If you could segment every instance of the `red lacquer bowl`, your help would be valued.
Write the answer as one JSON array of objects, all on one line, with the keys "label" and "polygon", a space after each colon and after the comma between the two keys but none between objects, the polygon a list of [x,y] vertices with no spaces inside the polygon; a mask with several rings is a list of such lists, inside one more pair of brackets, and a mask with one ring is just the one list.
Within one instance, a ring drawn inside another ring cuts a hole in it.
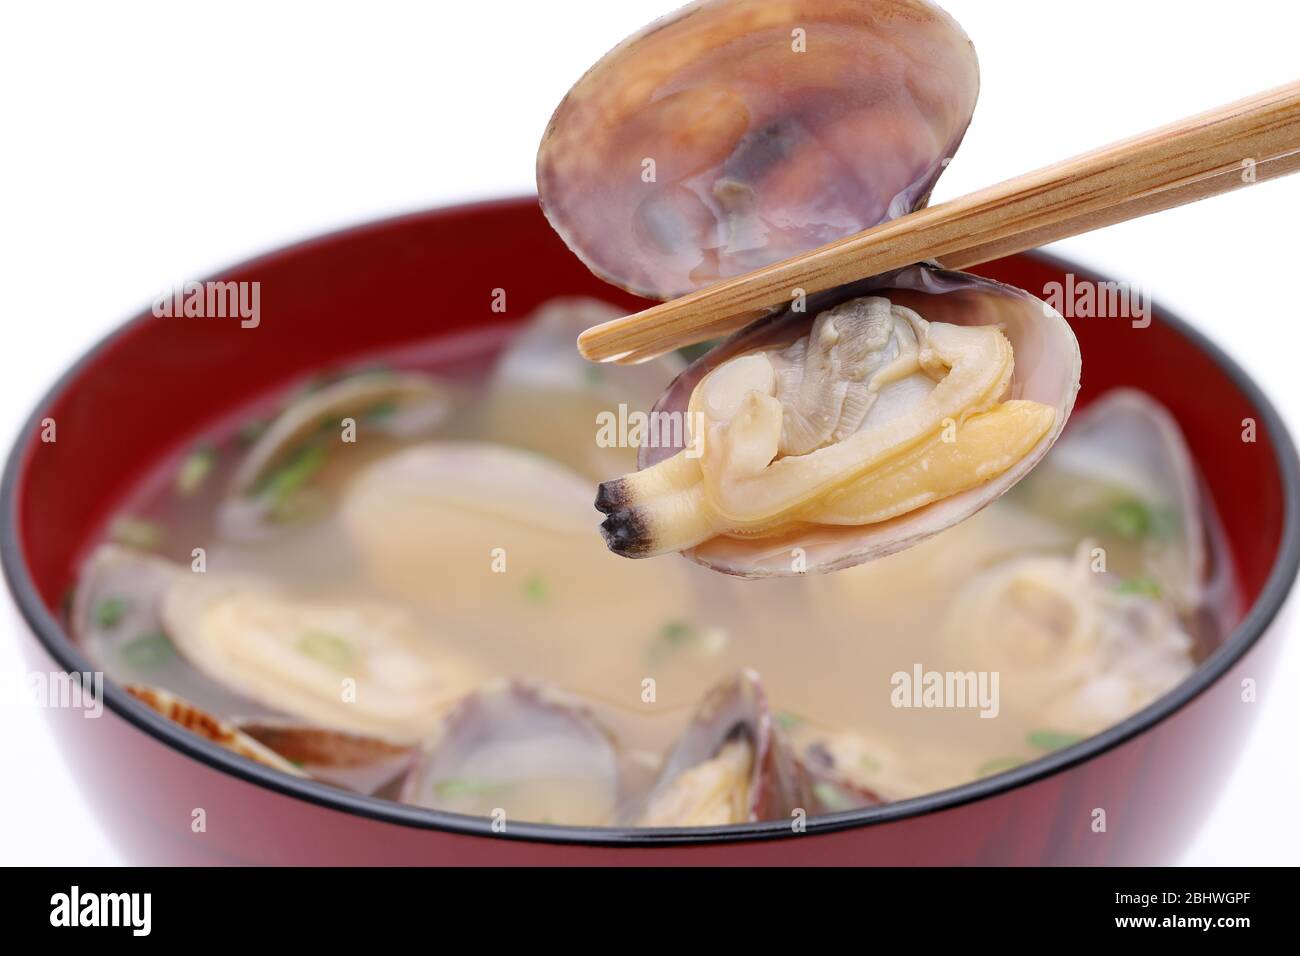
[{"label": "red lacquer bowl", "polygon": [[[1243,701],[1242,681],[1265,677],[1281,639],[1277,619],[1300,563],[1297,523],[1300,465],[1278,415],[1242,370],[1186,324],[1157,309],[1153,326],[1137,331],[1124,319],[1084,319],[1074,322],[1085,360],[1083,403],[1118,385],[1141,387],[1171,410],[1183,428],[1226,528],[1247,613],[1223,644],[1179,687],[1108,732],[1007,773],[937,794],[812,822],[798,835],[784,822],[692,831],[591,830],[511,823],[506,834],[493,834],[486,821],[392,804],[278,774],[189,735],[108,685],[103,716],[91,721],[74,709],[48,710],[81,786],[113,841],[131,862],[367,863],[899,864],[1154,863],[1173,861],[1210,806],[1228,772],[1256,705]],[[92,667],[63,631],[59,610],[79,557],[118,500],[159,460],[234,408],[312,369],[436,336],[480,330],[500,341],[535,305],[560,294],[593,294],[635,309],[642,304],[594,279],[550,230],[532,198],[428,212],[373,224],[306,242],[230,269],[220,279],[261,282],[261,326],[243,331],[233,321],[137,317],[90,352],[43,398],[17,441],[4,475],[0,538],[6,576],[30,634],[23,640],[34,672],[87,671]],[[1039,255],[1024,255],[993,263],[979,271],[1034,292],[1081,270]],[[44,418],[57,421],[57,443],[39,440]],[[507,289],[508,314],[491,311],[496,288]],[[1257,442],[1241,441],[1245,419],[1257,422]],[[202,808],[207,829],[194,833],[194,811]],[[1096,830],[1097,810],[1105,810],[1105,831]]]}]

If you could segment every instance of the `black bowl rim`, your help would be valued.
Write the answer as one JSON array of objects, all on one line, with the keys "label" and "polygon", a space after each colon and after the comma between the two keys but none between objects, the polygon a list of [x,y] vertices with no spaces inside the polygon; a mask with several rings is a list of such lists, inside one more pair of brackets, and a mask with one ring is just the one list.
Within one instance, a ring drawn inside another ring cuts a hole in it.
[{"label": "black bowl rim", "polygon": [[[1120,746],[1185,707],[1216,682],[1255,645],[1280,612],[1300,571],[1300,461],[1293,441],[1278,412],[1240,366],[1190,323],[1157,306],[1161,321],[1210,357],[1255,407],[1274,446],[1276,464],[1282,480],[1285,510],[1280,549],[1264,589],[1232,634],[1182,683],[1137,713],[1097,735],[1007,771],[953,788],[892,803],[808,819],[805,834],[795,834],[790,822],[782,820],[702,828],[604,828],[511,822],[505,832],[494,832],[489,819],[411,806],[343,790],[320,782],[290,776],[247,759],[192,734],[153,711],[107,680],[102,693],[108,710],[161,743],[213,769],[255,785],[326,808],[399,826],[508,840],[605,847],[723,844],[832,833],[948,810],[1035,783]],[[19,542],[17,504],[19,472],[43,413],[103,350],[150,315],[146,312],[127,320],[90,348],[58,378],[36,405],[10,449],[0,487],[0,559],[8,587],[23,618],[47,653],[70,674],[95,670],[43,604],[32,581]],[[466,203],[380,219],[298,241],[217,272],[212,278],[248,270],[269,259],[301,254],[318,245],[357,238],[415,219],[483,212],[537,201],[527,196]],[[1052,254],[1035,251],[1024,255],[1089,281],[1104,281],[1098,274]]]}]

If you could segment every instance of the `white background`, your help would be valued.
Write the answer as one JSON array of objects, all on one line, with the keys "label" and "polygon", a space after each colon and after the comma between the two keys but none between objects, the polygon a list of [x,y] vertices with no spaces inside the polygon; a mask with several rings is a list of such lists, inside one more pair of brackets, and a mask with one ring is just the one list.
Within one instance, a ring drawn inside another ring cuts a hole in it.
[{"label": "white background", "polygon": [[[472,2],[184,5],[174,2],[5,5],[0,26],[0,430],[6,449],[40,391],[85,347],[174,281],[197,278],[258,251],[357,221],[472,198],[531,191],[535,147],[552,109],[579,74],[619,39],[669,9],[674,0],[478,0]],[[1225,4],[1203,0],[1089,0],[1088,4],[1025,0],[946,0],[980,50],[984,83],[974,126],[935,195],[940,201],[1102,144],[1296,78],[1300,7],[1294,0]],[[1197,322],[1255,375],[1294,426],[1300,422],[1300,387],[1294,355],[1300,304],[1295,285],[1300,176],[1061,243],[1060,252],[1152,290],[1157,300]],[[116,855],[91,818],[37,713],[22,694],[12,626],[0,633],[0,862],[112,864]],[[1261,719],[1222,800],[1184,856],[1188,863],[1300,863],[1296,732],[1300,707],[1300,641],[1290,632],[1280,671],[1262,688]]]}]

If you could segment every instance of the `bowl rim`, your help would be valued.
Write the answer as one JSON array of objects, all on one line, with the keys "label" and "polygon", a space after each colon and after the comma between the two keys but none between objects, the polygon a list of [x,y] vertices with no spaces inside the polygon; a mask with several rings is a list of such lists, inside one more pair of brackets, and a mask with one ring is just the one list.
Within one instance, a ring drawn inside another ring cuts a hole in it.
[{"label": "bowl rim", "polygon": [[[319,781],[293,777],[249,760],[189,732],[146,707],[113,681],[103,681],[103,702],[109,711],[160,743],[215,770],[254,785],[328,809],[399,826],[507,840],[601,847],[645,847],[766,841],[857,829],[948,810],[1027,786],[1117,748],[1184,708],[1227,673],[1258,641],[1281,611],[1300,571],[1300,463],[1293,440],[1276,409],[1246,372],[1209,338],[1180,317],[1157,305],[1161,321],[1211,359],[1256,409],[1273,444],[1275,463],[1283,487],[1284,513],[1280,548],[1258,598],[1226,639],[1188,678],[1141,710],[1096,735],[1006,771],[948,789],[882,805],[809,818],[800,834],[785,820],[695,828],[597,827],[511,822],[505,832],[494,832],[488,818],[412,806],[337,788]],[[33,581],[20,544],[18,506],[19,487],[42,415],[110,345],[150,317],[146,311],[125,320],[83,353],[42,395],[12,443],[0,483],[0,561],[9,590],[24,621],[46,653],[68,673],[94,672],[94,667],[43,604]],[[296,241],[215,272],[211,280],[285,256],[299,256],[318,246],[359,239],[406,222],[483,213],[537,202],[533,195],[455,204],[378,219]],[[1090,282],[1103,281],[1101,275],[1054,254],[1034,251],[1020,254]]]}]

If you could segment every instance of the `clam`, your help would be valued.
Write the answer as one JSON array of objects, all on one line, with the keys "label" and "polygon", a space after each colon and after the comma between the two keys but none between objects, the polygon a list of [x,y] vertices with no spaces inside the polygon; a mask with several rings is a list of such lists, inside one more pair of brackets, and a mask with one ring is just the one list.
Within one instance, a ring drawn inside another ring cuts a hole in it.
[{"label": "clam", "polygon": [[435,726],[443,710],[478,681],[474,667],[440,641],[406,610],[381,603],[296,597],[250,579],[212,574],[187,576],[168,589],[161,602],[160,617],[175,646],[196,668],[231,690],[270,709],[321,725],[400,744],[417,743]]},{"label": "clam", "polygon": [[969,753],[959,745],[947,740],[937,744],[929,740],[891,741],[880,734],[832,727],[808,720],[787,718],[783,723],[786,735],[795,750],[800,766],[810,779],[815,813],[829,813],[903,800],[952,787],[969,780]]},{"label": "clam", "polygon": [[367,431],[403,440],[431,433],[448,418],[453,403],[448,389],[432,377],[420,373],[377,371],[350,375],[311,392],[289,404],[252,445],[234,473],[226,498],[216,516],[222,535],[234,540],[256,539],[271,534],[277,526],[319,509],[319,498],[312,495],[311,481],[325,464],[331,451],[343,446],[344,420],[355,422],[355,440],[363,440]]},{"label": "clam", "polygon": [[[835,733],[814,731],[805,724],[803,728],[791,728],[790,735],[801,766],[811,782],[811,790],[814,800],[814,812],[830,813],[870,806],[912,795],[912,787],[894,783],[898,762],[889,747],[856,734],[844,732]],[[881,780],[889,781],[890,794],[885,796]]]},{"label": "clam", "polygon": [[667,757],[659,777],[637,811],[634,822],[639,826],[656,827],[712,826],[788,818],[793,810],[812,806],[808,782],[789,747],[775,727],[759,677],[747,670],[713,688],[699,705],[689,725]]},{"label": "clam", "polygon": [[1191,454],[1176,422],[1164,408],[1143,393],[1129,388],[1110,391],[1080,412],[1046,461],[1016,491],[1017,500],[1078,534],[1090,535],[1106,550],[1107,570],[1148,590],[1157,589],[1185,614],[1204,604],[1208,573],[1207,538],[1212,529],[1203,503]]},{"label": "clam", "polygon": [[195,706],[216,714],[247,713],[257,705],[230,689],[216,683],[189,663],[178,651],[160,615],[167,591],[194,576],[189,568],[147,552],[108,543],[97,548],[81,566],[70,615],[70,628],[74,637],[110,678],[124,685],[163,686]]},{"label": "clam", "polygon": [[1024,291],[973,276],[916,266],[808,299],[806,312],[791,308],[742,330],[699,360],[677,379],[654,409],[658,415],[685,420],[688,439],[677,448],[642,448],[641,471],[600,485],[596,508],[608,515],[601,530],[611,550],[626,557],[647,557],[677,551],[712,569],[747,578],[837,570],[900,551],[966,519],[1004,493],[1039,462],[1060,433],[1072,409],[1081,373],[1078,344],[1063,317]]},{"label": "clam", "polygon": [[561,824],[603,825],[613,821],[623,796],[621,759],[614,739],[578,700],[544,685],[518,680],[494,680],[458,703],[423,747],[404,784],[401,797],[404,802],[449,811],[487,816],[504,814],[505,821],[516,820]]},{"label": "clam", "polygon": [[395,744],[382,739],[306,724],[283,718],[238,719],[233,722],[241,733],[288,761],[312,778],[361,793],[389,795],[407,772],[413,757],[413,747]]},{"label": "clam", "polygon": [[517,655],[544,638],[557,648],[574,635],[604,633],[600,646],[571,647],[574,654],[603,655],[610,666],[639,680],[632,642],[644,643],[660,621],[687,618],[689,592],[682,568],[665,565],[644,574],[608,553],[590,529],[590,483],[566,468],[532,452],[480,442],[429,442],[411,446],[375,462],[353,480],[342,501],[341,519],[370,581],[389,596],[418,605],[470,632],[482,627],[485,609],[490,608],[494,632],[516,633],[525,646],[509,650]]},{"label": "clam", "polygon": [[684,369],[684,363],[673,353],[637,365],[597,366],[584,361],[573,346],[582,330],[622,315],[622,310],[593,298],[574,297],[551,300],[532,314],[495,366],[486,401],[487,438],[542,454],[592,479],[635,467],[636,447],[620,432],[602,437],[602,417],[611,416],[614,422],[649,412],[666,386]]},{"label": "clam", "polygon": [[199,736],[246,758],[294,776],[302,777],[307,775],[292,762],[246,734],[232,724],[217,717],[168,691],[141,685],[129,685],[125,688],[132,696],[169,720]]},{"label": "clam", "polygon": [[1183,680],[1194,668],[1193,641],[1182,628],[1172,605],[1156,596],[1127,586],[1120,577],[1095,570],[1094,541],[1083,541],[1074,556],[1032,555],[1007,560],[972,578],[954,598],[940,632],[954,668],[996,671],[1000,676],[1001,706],[1033,717],[1055,730],[1090,734],[1122,720]]},{"label": "clam", "polygon": [[645,296],[665,299],[794,255],[923,206],[970,122],[979,89],[978,65],[971,43],[955,20],[927,0],[704,0],[656,22],[612,50],[583,76],[559,105],[542,140],[537,159],[538,188],[544,211],[565,242],[601,278]]},{"label": "clam", "polygon": [[71,633],[94,659],[102,664],[109,675],[126,683],[136,682],[148,663],[128,650],[136,640],[161,633],[158,609],[162,594],[185,574],[185,569],[173,562],[139,550],[114,544],[105,544],[95,549],[80,569],[69,617]]}]

